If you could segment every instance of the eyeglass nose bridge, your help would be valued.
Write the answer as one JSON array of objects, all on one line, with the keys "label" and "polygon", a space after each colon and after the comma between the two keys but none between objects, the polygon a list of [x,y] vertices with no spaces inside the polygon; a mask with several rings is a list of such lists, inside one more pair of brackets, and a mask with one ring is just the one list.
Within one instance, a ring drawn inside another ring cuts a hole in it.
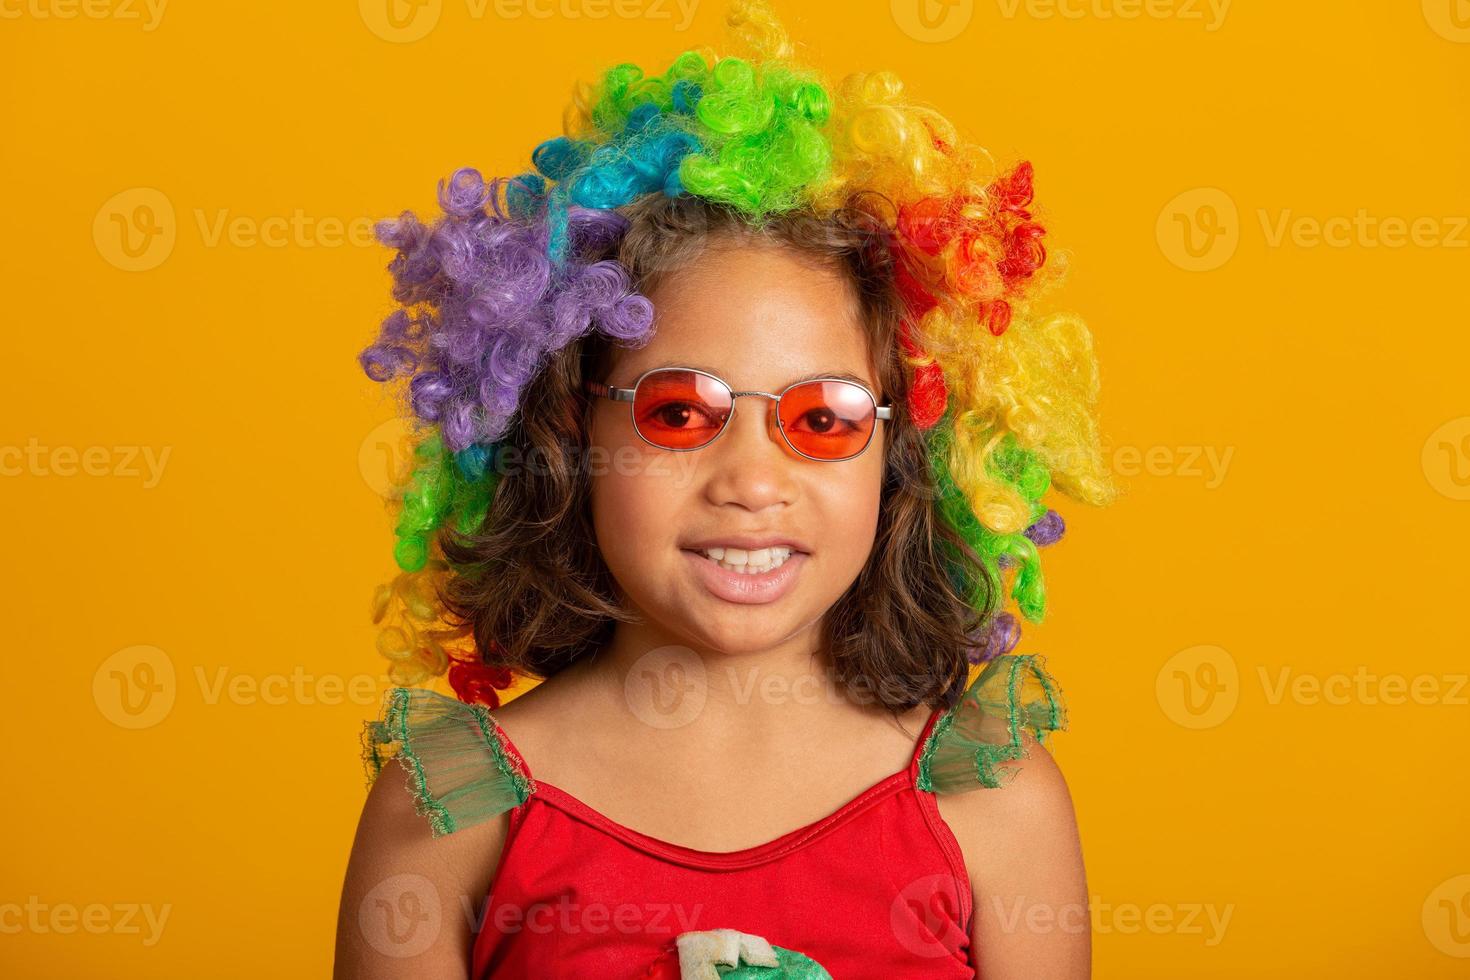
[{"label": "eyeglass nose bridge", "polygon": [[[737,410],[737,399],[742,396],[758,396],[768,399],[774,407],[779,408],[781,394],[755,390],[733,390],[729,393],[731,398],[730,413],[724,419],[719,432],[705,445],[709,445],[726,433]],[[769,426],[773,413],[775,427],[782,432],[782,441],[792,450],[800,453],[786,435],[779,410],[772,413],[768,407],[764,422]]]},{"label": "eyeglass nose bridge", "polygon": [[[733,416],[735,409],[735,399],[744,396],[760,396],[769,399],[778,406],[781,398],[780,394],[763,391],[749,390],[731,390],[731,416]],[[779,413],[777,413],[777,424],[780,425]]]}]

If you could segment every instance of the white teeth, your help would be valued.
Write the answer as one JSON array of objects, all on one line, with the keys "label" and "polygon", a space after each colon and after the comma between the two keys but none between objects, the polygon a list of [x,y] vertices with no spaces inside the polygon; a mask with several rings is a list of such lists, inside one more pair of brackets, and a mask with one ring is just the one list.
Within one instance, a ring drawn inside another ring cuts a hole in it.
[{"label": "white teeth", "polygon": [[715,547],[703,550],[702,553],[723,568],[742,574],[762,574],[781,566],[793,554],[793,549],[781,545],[749,551],[743,549]]}]

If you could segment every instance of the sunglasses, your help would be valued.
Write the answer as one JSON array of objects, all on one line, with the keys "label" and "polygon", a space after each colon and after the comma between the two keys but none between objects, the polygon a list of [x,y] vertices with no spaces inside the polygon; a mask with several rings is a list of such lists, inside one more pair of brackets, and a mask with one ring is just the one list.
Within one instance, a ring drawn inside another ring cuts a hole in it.
[{"label": "sunglasses", "polygon": [[629,402],[633,427],[644,441],[659,448],[674,451],[693,451],[708,445],[724,432],[734,411],[734,399],[747,395],[768,398],[776,403],[778,427],[786,443],[801,456],[819,461],[842,461],[860,456],[870,444],[878,419],[892,419],[892,406],[879,406],[873,393],[860,383],[838,378],[819,378],[796,383],[778,392],[736,391],[714,374],[691,368],[657,368],[640,375],[631,387],[619,387],[588,381],[584,386],[589,393],[616,401]]}]

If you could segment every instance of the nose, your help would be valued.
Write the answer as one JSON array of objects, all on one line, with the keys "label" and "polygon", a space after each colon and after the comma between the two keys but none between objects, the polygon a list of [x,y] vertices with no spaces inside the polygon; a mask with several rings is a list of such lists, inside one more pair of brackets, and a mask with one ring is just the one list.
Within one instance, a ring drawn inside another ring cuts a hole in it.
[{"label": "nose", "polygon": [[768,397],[743,395],[736,399],[734,412],[721,436],[708,449],[709,478],[704,489],[708,501],[717,506],[732,505],[755,512],[777,505],[793,503],[796,498],[798,482],[792,464],[800,458],[791,453],[779,431],[774,402]]}]

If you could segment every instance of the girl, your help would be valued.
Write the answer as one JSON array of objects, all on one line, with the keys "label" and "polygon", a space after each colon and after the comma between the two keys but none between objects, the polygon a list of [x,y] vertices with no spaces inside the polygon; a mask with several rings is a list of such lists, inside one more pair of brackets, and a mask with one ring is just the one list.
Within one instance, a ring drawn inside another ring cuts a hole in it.
[{"label": "girl", "polygon": [[[375,381],[402,380],[421,435],[397,530],[400,576],[380,591],[374,611],[395,687],[363,737],[371,786],[348,867],[338,928],[338,977],[882,978],[1089,976],[1088,893],[1068,789],[1042,741],[1065,722],[1059,691],[1038,657],[1013,654],[1020,632],[1006,600],[1035,622],[1045,609],[1037,549],[1059,538],[1062,520],[1039,500],[1050,485],[1093,504],[1110,498],[1093,415],[1098,383],[1087,330],[1075,317],[1034,313],[1030,303],[1048,275],[1027,164],[996,170],[938,114],[908,102],[891,74],[851,75],[835,90],[800,65],[768,10],[737,4],[729,18],[748,54],[684,53],[661,75],[619,64],[576,100],[564,135],[536,147],[533,172],[488,182],[464,169],[439,185],[444,217],[428,228],[407,213],[381,226],[400,303],[361,362]],[[412,686],[445,671],[456,698]],[[501,703],[516,676],[541,682]]]}]

